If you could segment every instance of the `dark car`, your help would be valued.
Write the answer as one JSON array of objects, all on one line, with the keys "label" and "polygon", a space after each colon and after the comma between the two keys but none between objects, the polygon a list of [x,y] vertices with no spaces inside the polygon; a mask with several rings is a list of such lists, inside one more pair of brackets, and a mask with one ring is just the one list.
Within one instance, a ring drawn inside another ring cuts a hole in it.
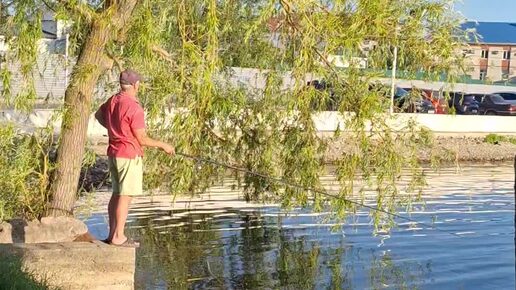
[{"label": "dark car", "polygon": [[512,77],[506,80],[503,80],[494,82],[494,84],[499,85],[507,85],[505,86],[512,85],[516,85],[516,77]]},{"label": "dark car", "polygon": [[483,100],[485,96],[490,95],[490,94],[475,93],[473,94],[466,94],[469,96],[473,97],[478,104],[482,103]]},{"label": "dark car", "polygon": [[482,100],[480,104],[479,110],[480,114],[491,115],[502,115],[511,116],[516,115],[516,101],[505,100],[504,98],[499,95],[495,94],[491,94],[489,95],[485,95]]},{"label": "dark car", "polygon": [[[435,109],[431,101],[425,99],[420,95],[415,96],[402,88],[396,87],[395,89],[394,96],[395,110],[399,112],[416,113],[434,113]],[[315,110],[320,109],[330,111],[337,111],[342,100],[336,92],[334,87],[329,83],[324,80],[314,80],[307,83],[307,86],[311,86],[317,91],[323,93],[320,97],[313,100],[311,106]],[[369,91],[375,91],[389,99],[390,97],[390,87],[379,83],[374,83],[369,86]]]},{"label": "dark car", "polygon": [[397,108],[403,112],[412,113],[435,113],[435,108],[433,103],[422,95],[420,91],[414,90],[410,92],[402,88],[396,87],[395,91],[394,100]]},{"label": "dark car", "polygon": [[[419,93],[415,91],[412,93],[400,87],[395,87],[394,94],[394,109],[396,112],[413,113],[435,113],[435,108],[431,101],[426,99]],[[370,86],[370,90],[373,90],[378,92],[385,96],[388,99],[390,99],[391,91],[391,87],[386,85],[377,83]]]},{"label": "dark car", "polygon": [[335,89],[332,84],[327,82],[324,80],[314,80],[307,82],[307,86],[313,87],[317,92],[317,97],[311,101],[311,107],[313,110],[338,111],[340,104],[342,100],[339,94],[335,94]]},{"label": "dark car", "polygon": [[471,115],[475,115],[479,113],[479,103],[474,94],[454,93],[449,93],[449,107],[455,109],[455,114]]},{"label": "dark car", "polygon": [[497,92],[493,94],[495,94],[500,96],[504,99],[510,101],[516,101],[516,92]]}]

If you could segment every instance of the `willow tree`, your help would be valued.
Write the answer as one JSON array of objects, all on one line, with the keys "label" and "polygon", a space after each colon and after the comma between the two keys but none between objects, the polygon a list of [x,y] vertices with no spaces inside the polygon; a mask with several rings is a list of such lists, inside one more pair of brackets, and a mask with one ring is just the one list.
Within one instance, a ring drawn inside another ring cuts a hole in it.
[{"label": "willow tree", "polygon": [[[55,11],[55,17],[70,24],[71,55],[75,63],[64,98],[62,127],[58,150],[58,165],[49,189],[52,199],[48,214],[61,215],[71,212],[75,199],[89,116],[92,110],[93,94],[98,84],[124,67],[131,67],[142,72],[146,79],[141,96],[153,133],[173,140],[180,152],[238,165],[252,171],[277,177],[300,186],[294,187],[248,173],[233,173],[249,200],[275,200],[286,206],[313,205],[317,211],[329,204],[339,219],[356,210],[370,190],[379,209],[392,212],[401,204],[411,203],[424,183],[424,171],[417,157],[419,149],[432,143],[427,133],[410,121],[395,130],[392,124],[394,117],[389,114],[384,90],[369,89],[380,72],[390,68],[394,47],[400,47],[398,59],[408,73],[428,72],[427,77],[446,75],[452,77],[460,66],[460,40],[459,19],[452,9],[453,2],[440,0],[337,0],[333,1],[293,0],[113,0],[99,1],[53,0],[2,0],[2,23],[10,49],[7,60],[21,63],[23,78],[30,80],[34,71],[43,9]],[[199,164],[184,158],[169,159],[158,152],[148,151],[146,185],[176,194],[201,192],[224,176],[224,169],[208,164]],[[339,192],[325,192],[320,183],[326,139],[319,137],[312,118],[329,98],[338,98],[338,110],[342,113],[348,150],[337,163],[337,175],[341,185]],[[253,88],[235,82],[234,65],[261,69],[262,86]],[[311,78],[323,79],[331,85],[331,90],[319,91],[305,84]],[[349,65],[339,70],[331,61],[331,55],[340,55]],[[378,225],[389,220],[386,215],[376,211],[373,216]],[[399,197],[400,181],[407,185],[404,191],[413,193]],[[368,41],[374,44],[368,52],[363,47]],[[20,94],[13,100],[24,101],[26,95]],[[367,63],[367,68],[355,64],[356,60]],[[4,88],[10,78],[4,77]]]}]

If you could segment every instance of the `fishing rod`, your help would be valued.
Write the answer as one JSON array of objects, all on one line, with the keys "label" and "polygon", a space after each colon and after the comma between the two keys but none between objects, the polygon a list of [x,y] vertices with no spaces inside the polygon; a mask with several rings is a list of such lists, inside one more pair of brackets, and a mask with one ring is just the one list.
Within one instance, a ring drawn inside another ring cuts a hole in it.
[{"label": "fishing rod", "polygon": [[175,155],[193,160],[197,163],[205,163],[237,171],[259,177],[279,183],[289,187],[295,188],[320,194],[331,198],[340,199],[355,205],[392,216],[415,224],[431,228],[438,231],[452,235],[459,238],[463,238],[464,237],[451,231],[438,228],[434,225],[419,221],[394,213],[389,212],[383,209],[346,198],[335,196],[324,191],[290,182],[280,178],[253,171],[234,165],[222,163],[215,160],[192,155],[180,152],[176,152]]}]

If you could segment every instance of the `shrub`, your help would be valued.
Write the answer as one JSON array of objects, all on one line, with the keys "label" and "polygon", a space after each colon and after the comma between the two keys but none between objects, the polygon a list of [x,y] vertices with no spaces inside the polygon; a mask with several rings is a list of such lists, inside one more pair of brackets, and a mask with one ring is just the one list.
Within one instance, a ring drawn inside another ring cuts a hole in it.
[{"label": "shrub", "polygon": [[55,289],[48,286],[45,281],[40,282],[35,279],[31,273],[27,273],[22,270],[22,264],[20,260],[14,257],[10,256],[0,256],[0,289],[13,289],[11,290],[20,289],[32,290]]},{"label": "shrub", "polygon": [[502,136],[495,134],[489,134],[484,138],[484,142],[491,144],[498,144],[504,142],[513,143],[511,144],[516,144],[516,137]]},{"label": "shrub", "polygon": [[53,141],[52,129],[48,129],[38,130],[31,134],[25,134],[16,129],[13,124],[3,124],[0,128],[0,221],[18,217],[26,219],[32,219],[40,217],[43,213],[49,199],[48,188],[50,177],[53,167],[50,157]]}]

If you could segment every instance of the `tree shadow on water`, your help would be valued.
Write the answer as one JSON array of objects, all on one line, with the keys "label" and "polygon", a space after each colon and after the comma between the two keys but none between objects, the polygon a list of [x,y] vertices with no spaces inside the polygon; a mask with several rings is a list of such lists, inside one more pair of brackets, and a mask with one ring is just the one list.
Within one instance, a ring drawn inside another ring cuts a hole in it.
[{"label": "tree shadow on water", "polygon": [[281,217],[261,216],[259,212],[235,212],[231,218],[218,218],[208,214],[187,216],[168,225],[157,223],[160,219],[144,219],[136,223],[137,227],[132,234],[140,237],[143,246],[138,250],[136,284],[137,289],[149,289],[158,287],[172,289],[365,289],[419,289],[431,271],[430,264],[422,265],[416,262],[400,262],[387,251],[363,249],[347,244],[344,238],[338,235],[332,235],[331,240],[318,237],[314,232],[283,228]]}]

